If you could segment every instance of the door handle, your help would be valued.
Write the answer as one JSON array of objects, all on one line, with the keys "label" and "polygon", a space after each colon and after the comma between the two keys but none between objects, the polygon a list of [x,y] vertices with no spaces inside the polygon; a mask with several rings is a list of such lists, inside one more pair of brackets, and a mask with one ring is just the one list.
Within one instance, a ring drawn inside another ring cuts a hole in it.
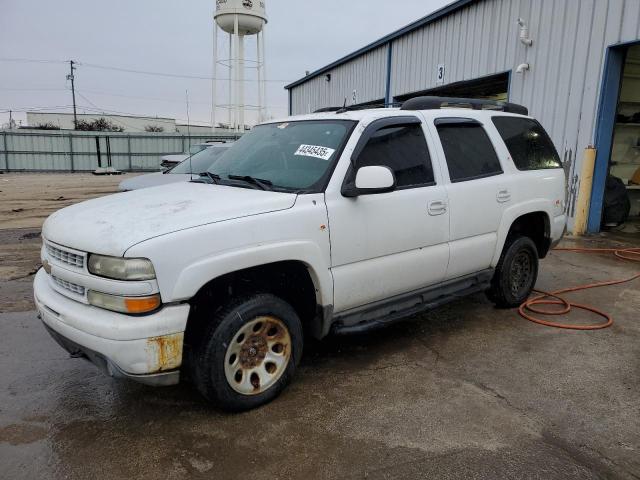
[{"label": "door handle", "polygon": [[441,201],[438,200],[429,202],[428,207],[428,213],[432,216],[441,215],[445,213],[447,209],[447,205],[445,201]]},{"label": "door handle", "polygon": [[499,203],[503,203],[507,202],[511,199],[511,195],[509,191],[505,189],[498,191],[496,198]]}]

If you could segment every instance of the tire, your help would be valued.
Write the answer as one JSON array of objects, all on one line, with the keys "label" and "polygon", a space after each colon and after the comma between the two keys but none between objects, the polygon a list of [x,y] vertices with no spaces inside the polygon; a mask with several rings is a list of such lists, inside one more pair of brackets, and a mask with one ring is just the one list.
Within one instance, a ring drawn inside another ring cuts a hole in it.
[{"label": "tire", "polygon": [[194,352],[192,375],[196,387],[207,400],[228,411],[243,411],[258,407],[269,402],[279,395],[292,379],[302,354],[303,344],[303,332],[299,317],[288,303],[271,294],[255,294],[235,299],[214,314]]},{"label": "tire", "polygon": [[536,244],[528,237],[520,236],[518,237],[508,238],[505,244],[487,295],[498,307],[505,308],[518,307],[528,298],[535,285],[537,279],[539,259]]}]

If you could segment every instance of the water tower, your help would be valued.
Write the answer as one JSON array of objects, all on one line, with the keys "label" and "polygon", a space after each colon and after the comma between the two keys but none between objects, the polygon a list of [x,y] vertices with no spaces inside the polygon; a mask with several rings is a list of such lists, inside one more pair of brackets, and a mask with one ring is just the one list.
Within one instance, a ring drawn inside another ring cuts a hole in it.
[{"label": "water tower", "polygon": [[[264,118],[264,107],[266,92],[265,87],[264,30],[267,20],[264,0],[217,0],[214,18],[213,48],[212,113],[212,129],[216,125],[217,89],[217,78],[218,64],[229,68],[229,102],[219,106],[228,108],[229,114],[229,125],[231,129],[243,131],[245,123],[244,115],[245,107],[245,72],[247,68],[256,68],[258,84],[257,92],[258,100],[257,110],[259,122]],[[218,28],[229,36],[229,50],[228,59],[218,59]],[[245,36],[256,35],[257,55],[255,60],[246,60],[245,55]]]}]

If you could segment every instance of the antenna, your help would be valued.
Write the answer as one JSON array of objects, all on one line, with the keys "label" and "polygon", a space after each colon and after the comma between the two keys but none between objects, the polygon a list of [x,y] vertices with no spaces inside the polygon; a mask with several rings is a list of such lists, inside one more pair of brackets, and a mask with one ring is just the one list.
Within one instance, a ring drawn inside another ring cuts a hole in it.
[{"label": "antenna", "polygon": [[191,159],[192,155],[190,149],[191,146],[190,127],[189,101],[188,90],[189,89],[185,90],[186,103],[187,123],[187,132],[189,140],[188,142],[189,146],[189,165],[190,179],[193,180],[192,160]]}]

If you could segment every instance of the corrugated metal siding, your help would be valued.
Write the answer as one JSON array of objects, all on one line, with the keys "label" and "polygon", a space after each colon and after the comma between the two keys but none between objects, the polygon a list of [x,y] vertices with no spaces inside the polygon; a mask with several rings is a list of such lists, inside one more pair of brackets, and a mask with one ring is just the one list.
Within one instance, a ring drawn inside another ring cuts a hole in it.
[{"label": "corrugated metal siding", "polygon": [[165,134],[142,134],[51,131],[31,131],[0,131],[0,169],[12,171],[92,171],[98,167],[95,137],[99,135],[102,167],[107,165],[107,146],[105,137],[109,136],[112,166],[119,170],[156,170],[160,169],[161,155],[183,153],[190,145],[214,139],[234,139],[235,135],[224,136]]},{"label": "corrugated metal siding", "polygon": [[[577,187],[577,177],[583,149],[594,142],[599,93],[607,46],[640,39],[640,0],[485,0],[471,5],[404,35],[393,41],[391,95],[397,96],[436,87],[436,71],[438,63],[446,65],[445,84],[472,79],[511,70],[510,100],[529,107],[531,115],[539,119],[549,132],[571,174],[570,186],[574,192]],[[342,98],[373,72],[358,68],[361,57],[335,69],[345,68],[351,74],[336,96],[332,97],[336,85],[324,84],[323,98]],[[305,100],[312,106],[328,104],[312,102],[317,96],[315,79],[292,89],[293,99],[299,96],[298,89],[304,89]],[[525,20],[534,43],[531,48],[519,42],[518,16]],[[516,75],[515,68],[522,63],[530,63],[531,71]],[[293,102],[293,113],[307,112],[299,103]],[[378,83],[381,93],[386,73],[380,70]]]},{"label": "corrugated metal siding", "polygon": [[352,99],[353,90],[357,90],[357,103],[366,103],[384,98],[385,92],[387,53],[387,46],[383,46],[357,58],[353,61],[340,66],[328,72],[331,76],[331,81],[327,83],[325,75],[318,76],[299,86],[291,91],[292,99],[292,113],[309,113],[319,108],[333,106],[343,106],[346,97],[348,105],[353,104]]}]

